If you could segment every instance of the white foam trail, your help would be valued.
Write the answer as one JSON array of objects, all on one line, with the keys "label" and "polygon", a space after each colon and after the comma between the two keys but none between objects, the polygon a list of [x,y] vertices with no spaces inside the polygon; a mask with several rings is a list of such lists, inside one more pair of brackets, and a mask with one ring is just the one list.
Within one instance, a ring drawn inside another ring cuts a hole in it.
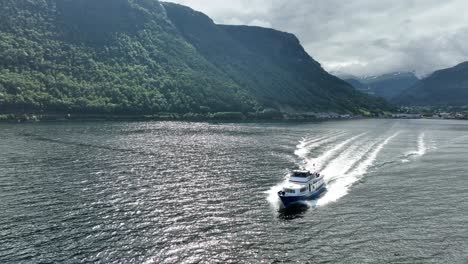
[{"label": "white foam trail", "polygon": [[[311,139],[307,138],[302,139],[296,147],[295,154],[300,158],[304,159],[311,150],[322,145],[332,141],[345,133],[334,133],[334,134]],[[266,190],[267,198],[268,202],[277,210],[281,207],[281,203],[279,199],[277,194],[283,187],[287,182],[286,177],[282,182],[272,187],[267,191]]]},{"label": "white foam trail", "polygon": [[351,174],[360,175],[366,173],[368,168],[373,164],[377,156],[380,152],[393,138],[397,137],[400,133],[399,131],[386,139],[374,149],[374,151],[370,154],[366,160],[359,165],[356,169],[351,172]]},{"label": "white foam trail", "polygon": [[272,187],[267,191],[266,190],[267,198],[268,202],[277,210],[281,207],[281,202],[279,198],[277,193],[281,190],[282,190],[282,187],[287,183],[286,180]]},{"label": "white foam trail", "polygon": [[304,158],[310,150],[309,147],[310,143],[313,143],[323,141],[321,140],[325,139],[329,137],[319,137],[319,138],[311,140],[309,139],[305,139],[301,140],[299,144],[296,147],[296,149],[294,153],[297,156],[301,158]]},{"label": "white foam trail", "polygon": [[317,138],[312,140],[304,139],[298,144],[295,151],[295,155],[296,155],[300,158],[305,159],[308,153],[309,153],[314,149],[319,147],[327,143],[331,142],[335,140],[345,134],[342,132],[326,136]]},{"label": "white foam trail", "polygon": [[328,163],[325,168],[322,169],[321,172],[327,182],[333,181],[334,179],[344,175],[348,172],[363,158],[366,154],[370,152],[372,148],[376,143],[366,144],[362,141],[357,142],[359,143],[354,144],[341,153],[340,155]]},{"label": "white foam trail", "polygon": [[[333,141],[345,134],[344,132],[334,133],[334,134],[321,137],[313,139],[302,139],[297,146],[295,153],[298,157],[305,159],[305,158],[310,151],[325,144]],[[279,209],[281,207],[281,203],[277,195],[278,191],[282,190],[283,186],[287,183],[287,179],[285,177],[284,181],[272,187],[266,192],[268,201],[275,209]]]},{"label": "white foam trail", "polygon": [[327,161],[335,155],[344,147],[351,142],[352,142],[360,137],[364,136],[368,132],[365,132],[358,135],[352,137],[338,144],[317,158],[315,159],[310,159],[306,161],[307,166],[305,167],[310,170],[314,170],[316,168],[319,170],[323,169],[324,166]]},{"label": "white foam trail", "polygon": [[[336,201],[347,194],[350,187],[367,173],[368,169],[373,165],[378,155],[387,144],[401,132],[396,132],[379,143],[375,142],[366,145],[360,144],[353,144],[340,153],[348,144],[367,134],[366,132],[350,138],[336,145],[324,153],[316,159],[310,159],[307,167],[313,166],[313,162],[319,163],[321,169],[327,183],[327,192],[321,199],[314,201],[307,201],[307,204],[312,207],[322,206]],[[272,187],[267,192],[267,199],[276,210],[282,206],[277,194],[287,182],[286,178],[284,181]],[[325,139],[314,139],[317,143],[321,141],[330,142],[332,137]],[[305,146],[304,139],[298,146],[298,148]],[[335,136],[334,140],[340,136]],[[324,164],[329,161],[327,165]]]},{"label": "white foam trail", "polygon": [[417,150],[409,152],[405,155],[406,157],[415,156],[419,157],[425,155],[427,151],[427,148],[425,142],[425,133],[420,133],[418,137],[417,144]]},{"label": "white foam trail", "polygon": [[296,146],[295,155],[299,157],[304,159],[311,151],[312,150],[319,147],[324,144],[325,144],[334,140],[339,136],[335,135],[333,136],[328,136],[322,137],[312,140],[304,140],[302,141]]},{"label": "white foam trail", "polygon": [[424,156],[422,155],[426,154],[427,148],[425,142],[425,133],[421,133],[418,138],[418,155],[420,156]]},{"label": "white foam trail", "polygon": [[364,156],[367,152],[369,155],[355,168],[349,172],[341,176],[337,176],[334,180],[327,185],[328,191],[324,196],[317,201],[317,206],[322,206],[327,204],[331,202],[334,202],[346,195],[348,192],[350,187],[367,173],[368,169],[372,166],[376,159],[378,155],[387,144],[401,132],[397,132],[392,135],[388,137],[382,142],[379,144],[370,153],[368,152],[376,145],[374,144],[370,146],[368,151],[364,152]]}]

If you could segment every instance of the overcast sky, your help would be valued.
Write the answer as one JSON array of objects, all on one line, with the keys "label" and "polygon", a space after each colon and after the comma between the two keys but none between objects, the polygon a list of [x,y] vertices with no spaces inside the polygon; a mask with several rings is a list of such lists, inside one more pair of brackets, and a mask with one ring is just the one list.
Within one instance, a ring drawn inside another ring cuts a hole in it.
[{"label": "overcast sky", "polygon": [[217,23],[255,25],[272,28],[293,33],[298,37],[309,54],[321,63],[324,68],[330,71],[339,71],[356,75],[373,75],[399,71],[414,71],[419,75],[427,74],[435,70],[453,66],[468,59],[468,0],[228,0],[169,0],[192,7],[208,15]]}]

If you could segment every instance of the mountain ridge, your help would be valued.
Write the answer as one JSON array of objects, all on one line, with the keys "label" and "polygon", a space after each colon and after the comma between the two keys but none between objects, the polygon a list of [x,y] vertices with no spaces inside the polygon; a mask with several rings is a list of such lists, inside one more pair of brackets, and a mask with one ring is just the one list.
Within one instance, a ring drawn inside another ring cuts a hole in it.
[{"label": "mountain ridge", "polygon": [[357,89],[363,92],[373,95],[385,98],[387,100],[391,101],[405,90],[416,84],[419,80],[413,72],[394,72],[381,75],[370,76],[349,78],[345,78],[344,80],[353,85]]},{"label": "mountain ridge", "polygon": [[395,98],[394,102],[402,105],[415,106],[468,106],[468,61],[449,68],[438,70],[423,79],[418,83]]},{"label": "mountain ridge", "polygon": [[270,29],[255,27],[216,25],[208,16],[184,6],[153,0],[51,0],[35,2],[24,0],[5,0],[0,9],[0,17],[5,23],[0,28],[0,55],[3,59],[0,63],[0,112],[119,113],[151,114],[164,112],[185,113],[197,113],[233,111],[246,113],[262,111],[266,109],[291,109],[299,111],[333,111],[345,113],[358,113],[364,111],[379,111],[392,109],[386,102],[354,91],[351,86],[324,71],[319,64],[308,55],[294,35]]},{"label": "mountain ridge", "polygon": [[[304,50],[296,36],[292,34],[273,29],[251,26],[215,25],[212,20],[202,13],[193,10],[187,7],[182,7],[178,4],[163,2],[171,20],[191,44],[200,48],[200,52],[212,62],[226,71],[237,81],[240,76],[247,82],[242,82],[243,86],[247,87],[263,100],[269,107],[280,108],[282,104],[299,106],[313,103],[317,106],[315,110],[324,110],[331,105],[336,109],[342,107],[348,102],[338,102],[341,98],[336,98],[336,93],[345,93],[350,97],[354,96],[362,100],[367,100],[361,95],[355,94],[349,86],[327,72],[314,60]],[[327,93],[320,90],[326,85],[313,82],[321,78],[333,81],[332,85],[337,87],[331,87]],[[217,33],[204,37],[207,33],[205,26],[201,32],[198,24],[209,24],[209,28]],[[315,74],[316,80],[307,79],[306,75],[311,76]],[[305,102],[304,95],[315,100]],[[303,69],[314,69],[314,71],[304,73]],[[315,95],[310,93],[311,88],[318,87],[314,91]],[[197,32],[198,38],[194,38],[193,32]],[[284,89],[292,85],[295,89]],[[217,52],[221,46],[224,52]],[[233,39],[237,44],[233,49]],[[193,34],[183,34],[188,31]],[[302,71],[302,76],[296,73]],[[295,94],[298,90],[301,94]],[[275,102],[271,103],[271,97]],[[251,58],[256,58],[253,62]]]}]

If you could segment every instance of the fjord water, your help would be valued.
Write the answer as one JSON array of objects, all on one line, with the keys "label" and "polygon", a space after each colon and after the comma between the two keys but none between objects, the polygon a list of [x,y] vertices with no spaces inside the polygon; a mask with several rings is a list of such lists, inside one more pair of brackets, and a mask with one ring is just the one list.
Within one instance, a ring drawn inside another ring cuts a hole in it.
[{"label": "fjord water", "polygon": [[[468,122],[433,120],[357,120],[324,123],[224,124],[170,122],[115,122],[0,124],[0,263],[32,262],[170,263],[244,262],[351,263],[468,263]],[[322,198],[296,210],[281,211],[275,193],[280,188],[288,169],[300,166],[313,169],[314,165],[325,175],[329,190]]]}]

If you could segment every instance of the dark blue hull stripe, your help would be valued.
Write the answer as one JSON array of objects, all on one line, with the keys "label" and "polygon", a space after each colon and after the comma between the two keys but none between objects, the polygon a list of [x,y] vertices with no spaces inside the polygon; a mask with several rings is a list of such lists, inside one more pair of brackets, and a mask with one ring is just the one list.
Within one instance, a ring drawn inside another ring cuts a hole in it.
[{"label": "dark blue hull stripe", "polygon": [[323,185],[321,188],[314,192],[309,195],[299,196],[279,196],[284,206],[286,207],[292,204],[297,203],[302,201],[311,200],[318,198],[326,189],[325,185],[324,187]]}]

